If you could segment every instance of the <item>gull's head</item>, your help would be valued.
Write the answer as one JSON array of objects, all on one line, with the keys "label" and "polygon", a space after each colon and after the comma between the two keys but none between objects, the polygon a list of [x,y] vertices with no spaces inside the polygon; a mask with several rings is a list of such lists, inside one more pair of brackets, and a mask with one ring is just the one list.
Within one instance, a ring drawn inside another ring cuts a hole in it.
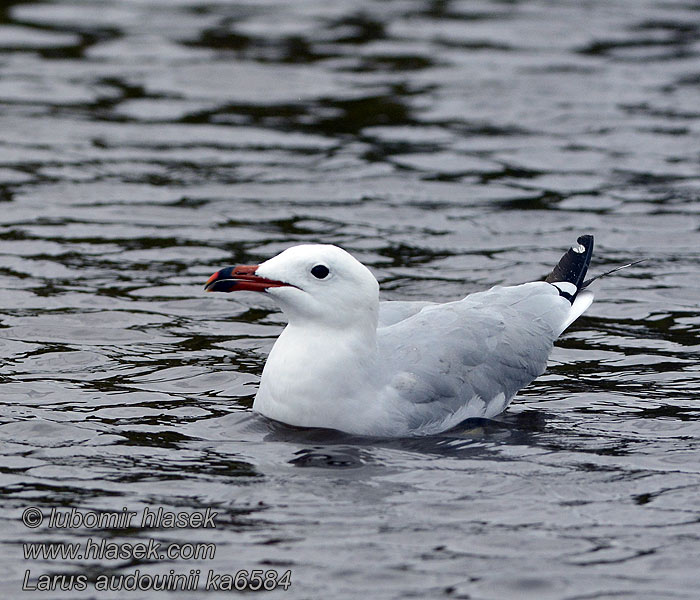
[{"label": "gull's head", "polygon": [[205,290],[226,292],[247,290],[265,292],[276,300],[291,322],[311,322],[333,327],[354,327],[365,324],[376,325],[379,285],[369,269],[344,250],[334,245],[309,244],[291,247],[259,265],[246,265],[224,268],[214,274],[206,283]]}]

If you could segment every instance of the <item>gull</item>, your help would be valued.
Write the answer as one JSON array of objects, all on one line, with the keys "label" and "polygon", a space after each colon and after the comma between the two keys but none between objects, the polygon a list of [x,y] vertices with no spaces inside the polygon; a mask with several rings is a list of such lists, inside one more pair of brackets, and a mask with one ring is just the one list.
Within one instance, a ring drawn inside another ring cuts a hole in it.
[{"label": "gull", "polygon": [[555,339],[590,306],[594,294],[585,288],[593,279],[584,280],[593,250],[593,235],[581,235],[544,281],[492,288],[448,303],[379,300],[379,285],[371,271],[343,249],[333,245],[307,244],[293,246],[261,264],[222,268],[211,276],[204,287],[207,292],[255,291],[265,293],[277,302],[288,322],[268,355],[252,410],[268,418],[294,426],[333,429],[364,436],[392,437],[433,435],[455,427],[468,418],[492,418],[505,410],[518,391],[543,373]]}]

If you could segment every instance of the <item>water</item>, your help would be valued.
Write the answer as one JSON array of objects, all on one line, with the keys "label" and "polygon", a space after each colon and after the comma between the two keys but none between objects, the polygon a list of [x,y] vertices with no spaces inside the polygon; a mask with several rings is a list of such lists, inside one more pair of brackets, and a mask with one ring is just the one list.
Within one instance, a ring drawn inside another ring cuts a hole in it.
[{"label": "water", "polygon": [[[2,554],[0,596],[16,598],[165,598],[156,591],[95,592],[97,575],[202,571],[264,570],[292,571],[291,589],[268,592],[270,598],[672,599],[697,597],[700,550],[699,383],[700,11],[694,1],[544,1],[244,2],[163,1],[4,3],[0,6],[0,213]],[[202,294],[203,282],[221,266],[260,261],[297,242],[316,241],[343,245],[374,270],[386,298],[446,300],[499,284],[542,278],[580,232],[597,236],[593,273],[646,256],[649,261],[596,284],[597,302],[559,341],[546,374],[520,393],[512,407],[495,422],[474,422],[448,435],[416,440],[371,440],[272,425],[248,412],[267,353],[284,322],[265,296]],[[65,511],[217,511],[216,529],[28,529],[19,520],[27,506]],[[23,560],[23,542],[85,543],[88,538],[125,542],[216,543],[216,556],[205,560]],[[41,574],[89,575],[88,591],[20,591],[27,568],[33,581]],[[210,590],[206,598],[229,598],[234,592]]]}]

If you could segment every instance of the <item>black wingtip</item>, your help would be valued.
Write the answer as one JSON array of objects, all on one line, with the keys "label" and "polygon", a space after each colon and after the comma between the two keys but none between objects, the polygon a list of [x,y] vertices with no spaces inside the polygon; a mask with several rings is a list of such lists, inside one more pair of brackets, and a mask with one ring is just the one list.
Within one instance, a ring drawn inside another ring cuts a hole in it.
[{"label": "black wingtip", "polygon": [[585,278],[592,255],[594,244],[594,239],[592,235],[585,234],[579,237],[576,245],[569,249],[545,280],[548,283],[555,285],[559,291],[560,295],[573,303],[577,293],[584,287]]}]

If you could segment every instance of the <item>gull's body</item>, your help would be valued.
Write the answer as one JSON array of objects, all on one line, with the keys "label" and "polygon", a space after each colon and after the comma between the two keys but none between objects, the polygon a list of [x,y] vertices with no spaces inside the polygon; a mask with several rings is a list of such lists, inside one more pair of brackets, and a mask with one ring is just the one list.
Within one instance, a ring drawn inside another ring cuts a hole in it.
[{"label": "gull's body", "polygon": [[296,426],[333,428],[353,434],[384,436],[425,435],[442,432],[471,417],[493,417],[504,410],[517,392],[543,372],[554,342],[564,329],[590,305],[593,294],[581,288],[592,250],[592,236],[581,236],[579,245],[568,252],[546,281],[507,287],[496,287],[444,305],[428,302],[379,302],[377,281],[368,269],[338,247],[323,245],[297,245],[260,265],[223,269],[209,279],[208,291],[263,290],[278,301],[289,322],[271,350],[252,409],[270,418]]}]

